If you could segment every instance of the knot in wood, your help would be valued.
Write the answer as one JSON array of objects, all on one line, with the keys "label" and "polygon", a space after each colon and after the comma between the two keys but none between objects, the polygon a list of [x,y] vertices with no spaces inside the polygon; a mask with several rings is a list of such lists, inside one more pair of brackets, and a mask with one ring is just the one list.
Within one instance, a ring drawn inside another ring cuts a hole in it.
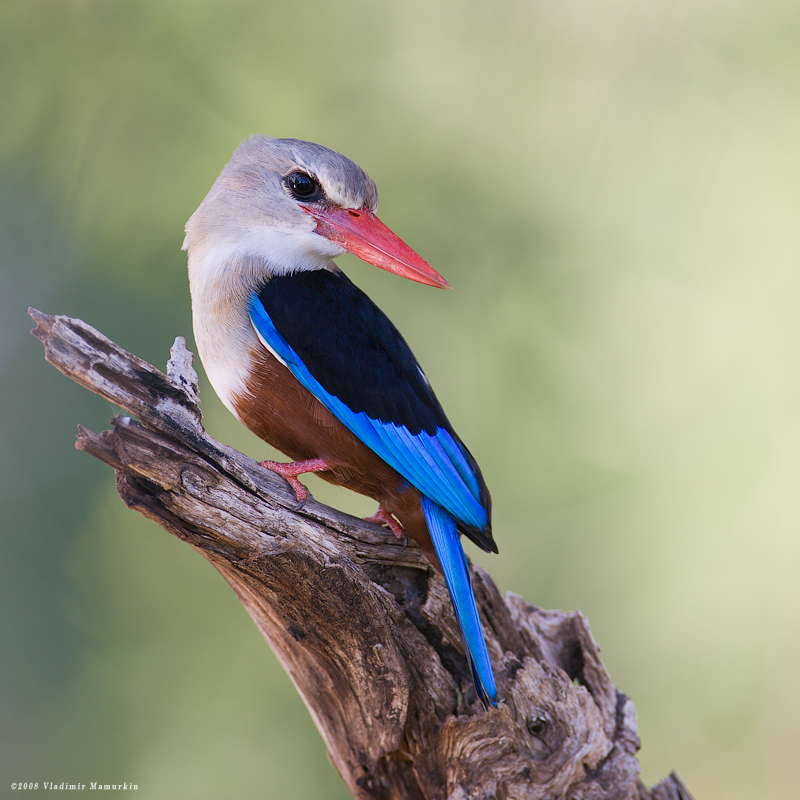
[{"label": "knot in wood", "polygon": [[219,484],[218,478],[212,473],[203,469],[196,465],[186,465],[181,469],[180,476],[181,485],[192,497],[201,498],[206,495]]}]

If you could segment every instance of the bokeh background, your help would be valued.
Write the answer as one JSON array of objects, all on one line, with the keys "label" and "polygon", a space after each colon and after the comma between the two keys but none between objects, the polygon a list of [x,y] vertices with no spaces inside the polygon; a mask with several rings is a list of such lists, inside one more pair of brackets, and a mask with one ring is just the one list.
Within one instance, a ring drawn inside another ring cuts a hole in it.
[{"label": "bokeh background", "polygon": [[[541,606],[584,611],[616,684],[633,698],[639,714],[643,779],[651,784],[675,768],[698,798],[787,798],[794,788],[800,733],[800,487],[800,5],[789,0],[575,0],[271,2],[267,0],[3,0],[0,15],[0,796],[16,781],[135,782],[139,798],[277,797],[341,799],[346,795],[292,686],[227,586],[197,554],[120,504],[108,469],[72,448],[77,423],[103,430],[114,410],[46,365],[25,308],[81,317],[133,352],[162,367],[175,334],[192,336],[181,229],[238,143],[254,132],[311,139],[342,151],[367,168],[382,192],[381,217],[449,279],[455,290],[439,292],[389,276],[348,257],[340,262],[405,332],[458,430],[480,462],[494,496],[499,558],[470,552],[502,586]],[[228,416],[201,375],[205,423],[211,434],[261,459],[273,455]],[[358,514],[371,504],[311,480],[317,498]]]}]

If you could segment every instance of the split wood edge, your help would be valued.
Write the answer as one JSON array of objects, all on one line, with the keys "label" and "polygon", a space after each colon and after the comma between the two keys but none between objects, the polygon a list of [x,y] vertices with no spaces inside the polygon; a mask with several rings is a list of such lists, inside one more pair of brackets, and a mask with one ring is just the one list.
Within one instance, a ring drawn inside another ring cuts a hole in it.
[{"label": "split wood edge", "polygon": [[482,798],[692,800],[675,773],[648,790],[640,781],[636,753],[640,746],[633,703],[612,685],[583,615],[538,609],[511,592],[503,597],[485,570],[474,567],[474,585],[502,701],[497,709],[484,709],[472,686],[446,587],[412,542],[406,549],[385,529],[341,513],[309,499],[299,510],[289,485],[245,455],[210,438],[202,428],[196,375],[183,338],[176,338],[165,374],[120,347],[82,321],[29,309],[48,361],[68,377],[124,409],[130,416],[115,416],[112,430],[96,434],[80,427],[76,446],[113,467],[122,501],[191,545],[216,567],[238,596],[297,687],[327,745],[330,760],[354,797],[417,800]]}]

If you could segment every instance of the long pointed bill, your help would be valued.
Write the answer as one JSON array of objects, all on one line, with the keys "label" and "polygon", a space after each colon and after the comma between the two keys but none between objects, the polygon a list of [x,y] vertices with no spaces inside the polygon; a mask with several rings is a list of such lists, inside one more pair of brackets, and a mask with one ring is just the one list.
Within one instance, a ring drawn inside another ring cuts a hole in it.
[{"label": "long pointed bill", "polygon": [[428,285],[441,288],[451,288],[449,283],[434,269],[377,218],[375,214],[365,207],[357,210],[337,207],[321,208],[302,205],[302,209],[317,220],[316,233],[340,245],[364,261],[398,275]]}]

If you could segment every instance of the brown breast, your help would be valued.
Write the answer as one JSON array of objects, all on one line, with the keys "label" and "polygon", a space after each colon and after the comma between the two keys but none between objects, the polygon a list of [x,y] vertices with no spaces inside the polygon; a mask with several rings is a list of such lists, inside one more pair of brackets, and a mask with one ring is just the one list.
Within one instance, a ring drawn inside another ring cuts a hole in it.
[{"label": "brown breast", "polygon": [[322,458],[331,468],[319,474],[323,479],[374,499],[397,518],[411,537],[418,543],[434,565],[438,565],[421,507],[418,492],[346,427],[265,348],[261,347],[251,353],[251,367],[246,382],[246,391],[233,397],[233,404],[239,418],[251,431],[295,461]]}]

